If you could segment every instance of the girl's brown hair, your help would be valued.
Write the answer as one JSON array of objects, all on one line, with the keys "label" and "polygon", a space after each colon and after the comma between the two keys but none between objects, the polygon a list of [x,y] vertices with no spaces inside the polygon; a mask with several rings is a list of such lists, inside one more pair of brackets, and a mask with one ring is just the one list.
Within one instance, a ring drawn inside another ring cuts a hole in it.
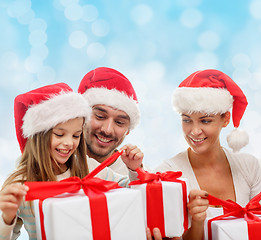
[{"label": "girl's brown hair", "polygon": [[[38,133],[31,137],[27,139],[27,141],[16,171],[11,174],[6,180],[3,186],[3,189],[7,184],[18,182],[22,183],[26,181],[56,181],[56,177],[52,165],[52,161],[50,153],[50,144],[52,129],[47,132]],[[86,151],[86,147],[84,135],[84,131],[80,137],[79,146],[75,151],[70,157],[66,163],[68,169],[70,169],[71,176],[77,176],[81,178],[85,177],[89,172],[87,162]]]}]

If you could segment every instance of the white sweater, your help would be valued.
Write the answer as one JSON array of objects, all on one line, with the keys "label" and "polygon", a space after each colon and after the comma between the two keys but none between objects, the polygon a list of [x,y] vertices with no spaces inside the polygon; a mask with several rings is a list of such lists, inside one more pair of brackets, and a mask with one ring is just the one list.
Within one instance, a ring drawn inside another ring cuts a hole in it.
[{"label": "white sweater", "polygon": [[[244,206],[256,195],[261,192],[261,168],[258,159],[253,156],[249,154],[243,153],[234,153],[226,149],[224,149],[227,158],[231,169],[234,186],[235,190],[236,198],[236,202],[242,206]],[[155,172],[176,171],[182,171],[182,177],[187,178],[188,180],[188,189],[200,189],[199,185],[196,178],[189,160],[187,151],[184,151],[169,159],[165,161],[154,170]],[[212,215],[208,209],[207,213],[210,218]]]}]

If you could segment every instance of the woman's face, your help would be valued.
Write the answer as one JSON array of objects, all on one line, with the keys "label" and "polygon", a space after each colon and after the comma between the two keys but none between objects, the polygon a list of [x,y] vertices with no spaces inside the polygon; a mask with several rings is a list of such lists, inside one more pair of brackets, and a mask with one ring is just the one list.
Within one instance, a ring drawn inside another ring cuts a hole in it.
[{"label": "woman's face", "polygon": [[[57,125],[52,129],[51,140],[51,155],[52,159],[61,167],[61,170],[65,164],[77,148],[79,144],[81,135],[83,130],[83,118],[76,118],[74,119],[68,120],[67,122],[61,123]],[[54,168],[57,164],[53,164]]]},{"label": "woman's face", "polygon": [[202,154],[212,150],[216,150],[216,147],[220,147],[219,137],[221,129],[227,126],[229,122],[230,118],[230,113],[228,112],[222,115],[218,114],[214,115],[214,114],[209,115],[204,113],[191,113],[193,114],[184,113],[181,115],[182,121],[182,128],[184,136],[191,149],[198,154]]}]

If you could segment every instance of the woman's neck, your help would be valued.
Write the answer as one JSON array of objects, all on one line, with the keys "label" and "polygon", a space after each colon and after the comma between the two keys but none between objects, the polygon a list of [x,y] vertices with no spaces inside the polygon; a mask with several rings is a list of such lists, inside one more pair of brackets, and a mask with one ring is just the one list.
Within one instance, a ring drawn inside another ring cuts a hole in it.
[{"label": "woman's neck", "polygon": [[194,168],[201,167],[199,168],[206,167],[211,167],[211,166],[219,164],[225,161],[226,161],[226,156],[222,147],[220,146],[216,148],[204,153],[199,153],[201,154],[194,152],[190,147],[188,150],[188,154],[189,160],[193,168]]}]

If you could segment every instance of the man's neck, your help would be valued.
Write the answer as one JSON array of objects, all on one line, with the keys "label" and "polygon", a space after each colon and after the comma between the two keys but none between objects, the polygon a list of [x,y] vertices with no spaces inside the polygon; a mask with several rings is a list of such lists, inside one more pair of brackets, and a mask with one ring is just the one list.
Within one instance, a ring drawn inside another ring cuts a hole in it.
[{"label": "man's neck", "polygon": [[[115,149],[114,151],[107,155],[103,156],[97,155],[87,150],[87,154],[89,157],[94,159],[100,163],[101,163],[111,156],[113,154],[119,150]],[[117,160],[116,158],[115,162]]]}]

